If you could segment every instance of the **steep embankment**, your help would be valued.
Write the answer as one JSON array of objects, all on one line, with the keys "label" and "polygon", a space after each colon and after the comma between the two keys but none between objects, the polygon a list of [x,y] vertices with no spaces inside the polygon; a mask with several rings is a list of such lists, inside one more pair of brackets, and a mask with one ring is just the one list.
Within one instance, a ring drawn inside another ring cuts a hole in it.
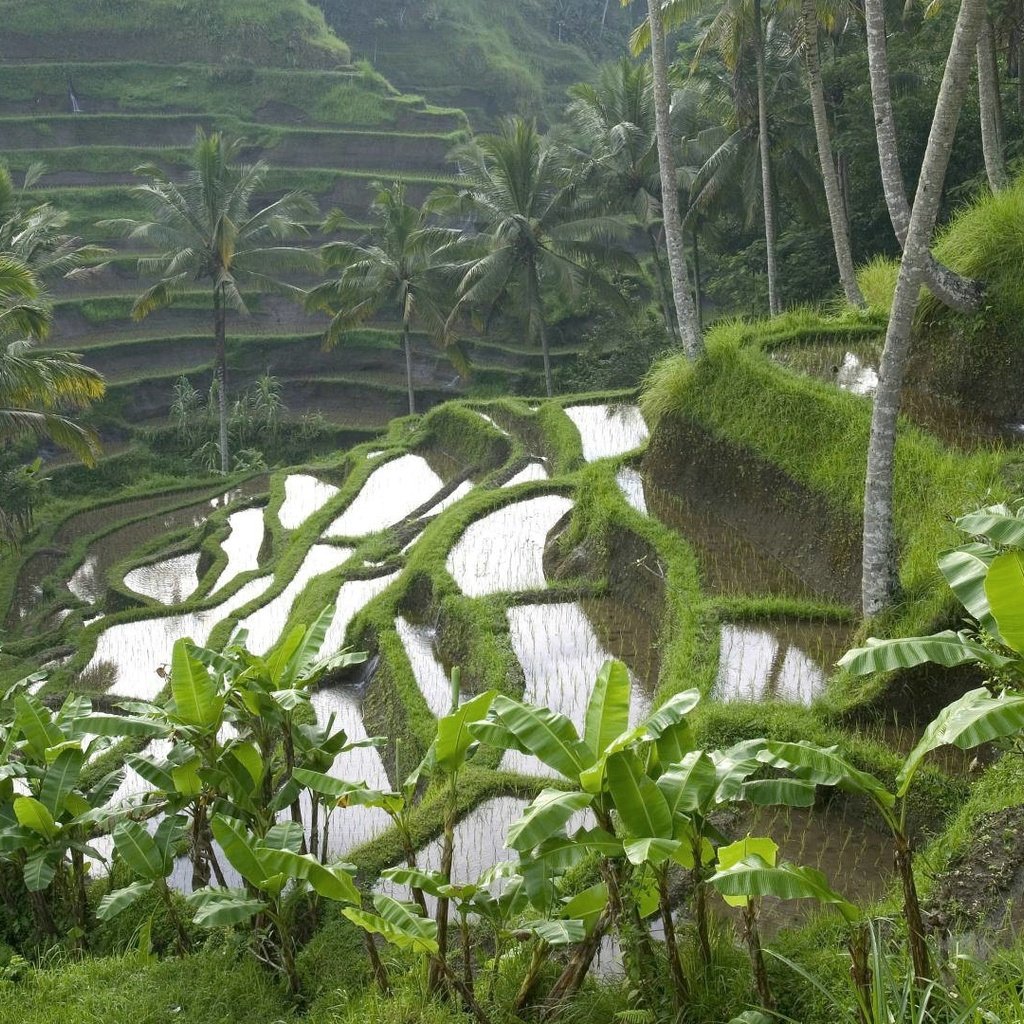
[{"label": "steep embankment", "polygon": [[[184,372],[202,389],[211,379],[210,301],[203,291],[137,324],[128,317],[132,301],[145,285],[136,272],[138,252],[96,223],[141,213],[127,187],[136,182],[135,167],[153,162],[173,174],[184,173],[195,128],[221,129],[246,139],[245,159],[263,159],[271,166],[266,192],[254,201],[269,201],[291,188],[307,190],[320,208],[302,245],[319,245],[319,215],[340,207],[354,220],[358,237],[377,182],[404,181],[411,201],[421,201],[451,170],[446,156],[468,130],[465,114],[395,92],[379,75],[350,65],[348,47],[328,29],[319,10],[302,0],[278,4],[146,4],[141,21],[113,0],[74,6],[43,0],[28,13],[13,3],[0,4],[8,31],[0,44],[0,155],[17,177],[35,163],[46,166],[37,193],[70,213],[73,229],[84,238],[114,246],[115,254],[104,269],[90,277],[56,284],[57,306],[52,344],[78,349],[110,380],[110,397],[99,414],[107,427],[160,424],[169,412],[172,382]],[[404,365],[391,324],[383,318],[352,337],[343,350],[324,356],[318,343],[325,321],[284,300],[253,297],[250,316],[229,324],[235,387],[267,372],[281,378],[290,416],[321,410],[334,424],[362,429],[382,425],[405,409]],[[481,381],[506,391],[539,375],[540,355],[517,345],[471,338],[469,348]],[[456,370],[423,334],[415,338],[414,372],[424,408],[462,389]],[[33,45],[22,47],[17,40],[31,30]]]},{"label": "steep embankment", "polygon": [[498,5],[471,0],[444,0],[415,6],[398,0],[377,0],[373,17],[367,17],[362,0],[316,0],[331,26],[350,43],[358,56],[366,59],[403,90],[424,93],[431,101],[463,107],[478,128],[497,116],[516,113],[553,118],[561,114],[568,86],[588,78],[599,61],[622,54],[623,42],[642,14],[639,4],[624,9],[617,1],[609,4],[552,4],[545,0],[512,0]]}]

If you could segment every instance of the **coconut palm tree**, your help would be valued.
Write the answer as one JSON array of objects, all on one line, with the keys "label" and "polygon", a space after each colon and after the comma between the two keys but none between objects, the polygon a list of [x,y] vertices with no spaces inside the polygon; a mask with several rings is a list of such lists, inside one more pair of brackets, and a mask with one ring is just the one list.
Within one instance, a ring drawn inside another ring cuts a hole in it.
[{"label": "coconut palm tree", "polygon": [[[440,341],[446,341],[444,303],[444,274],[458,254],[461,232],[428,223],[429,209],[410,206],[405,200],[405,185],[397,183],[378,191],[369,212],[374,223],[368,236],[358,242],[338,241],[326,244],[320,252],[325,267],[337,271],[337,278],[309,291],[306,301],[307,309],[326,311],[333,317],[324,337],[326,346],[332,348],[343,341],[345,333],[385,308],[398,314],[404,351],[410,416],[416,412],[410,335],[415,322],[421,325]],[[329,232],[351,225],[351,221],[338,210],[328,217],[323,228]]]},{"label": "coconut palm tree", "polygon": [[[655,282],[668,333],[678,341],[679,331],[662,252],[661,182],[650,66],[623,58],[603,69],[597,82],[577,85],[569,91],[573,99],[567,112],[586,185],[614,211],[631,217],[642,230],[653,260]],[[692,140],[690,119],[679,117],[680,107],[674,100],[672,112],[678,183],[681,204],[702,161]],[[695,310],[699,307],[699,295],[694,291]]]},{"label": "coconut palm tree", "polygon": [[819,44],[819,18],[817,0],[800,0],[800,13],[804,55],[818,154],[840,281],[847,301],[855,307],[862,308],[865,304],[856,277],[850,240],[849,226],[844,207],[838,171],[832,150],[831,137],[821,67]]},{"label": "coconut palm tree", "polygon": [[[876,137],[883,189],[890,218],[899,246],[905,246],[911,215],[899,158],[890,80],[884,0],[864,0],[868,63]],[[976,312],[982,304],[982,288],[979,283],[965,279],[941,264],[929,253],[926,260],[925,281],[932,293],[947,306],[961,313]]]},{"label": "coconut palm tree", "polygon": [[[95,433],[75,421],[71,414],[86,408],[105,393],[103,379],[98,373],[80,364],[78,355],[53,350],[33,351],[34,340],[48,333],[49,310],[41,301],[41,288],[30,268],[15,256],[6,253],[0,254],[0,448],[27,436],[52,442],[71,451],[88,464],[94,464],[99,449]],[[11,545],[31,521],[31,501],[16,500],[20,488],[12,485],[7,473],[0,474],[0,540]]]},{"label": "coconut palm tree", "polygon": [[226,326],[228,310],[248,314],[242,290],[286,292],[301,300],[305,292],[282,283],[279,275],[290,269],[308,269],[316,265],[315,254],[304,248],[276,244],[287,237],[306,233],[300,219],[314,215],[316,207],[306,194],[294,191],[252,212],[253,196],[265,185],[268,167],[262,161],[248,166],[237,163],[242,143],[217,133],[207,136],[200,128],[196,135],[189,172],[181,183],[176,183],[160,168],[147,164],[136,171],[150,180],[132,189],[132,194],[147,206],[147,217],[105,222],[132,240],[158,252],[139,260],[140,274],[159,277],[134,303],[132,315],[137,320],[170,305],[197,281],[211,289],[221,472],[230,471],[226,352]]},{"label": "coconut palm tree", "polygon": [[44,165],[36,163],[29,167],[25,174],[22,189],[16,187],[7,168],[0,164],[0,252],[10,254],[24,263],[41,284],[55,278],[76,278],[101,270],[104,265],[98,261],[111,254],[109,249],[83,243],[81,239],[67,233],[68,214],[45,202],[37,202],[31,190],[45,171]]},{"label": "coconut palm tree", "polygon": [[893,525],[893,480],[896,428],[909,352],[912,322],[931,257],[930,247],[959,116],[969,83],[973,60],[985,11],[985,0],[962,0],[941,86],[909,223],[879,371],[879,383],[874,398],[867,464],[863,528],[862,606],[865,616],[877,615],[892,603],[898,587],[897,566]]},{"label": "coconut palm tree", "polygon": [[484,136],[459,153],[464,169],[458,184],[440,191],[435,201],[439,208],[461,209],[475,217],[481,229],[482,254],[462,263],[454,308],[448,322],[449,327],[465,309],[480,311],[486,324],[500,311],[513,310],[524,320],[528,340],[538,342],[542,350],[547,395],[554,394],[548,341],[545,287],[552,284],[565,296],[584,286],[605,302],[622,304],[622,297],[597,270],[600,265],[628,265],[631,261],[611,244],[626,227],[619,218],[598,212],[604,208],[599,200],[588,196],[567,170],[563,152],[539,135],[534,123],[516,118],[505,121],[499,134]]},{"label": "coconut palm tree", "polygon": [[654,23],[653,12],[658,7],[658,21],[669,30],[702,15],[709,16],[701,31],[696,60],[697,64],[708,52],[716,52],[727,67],[737,71],[749,60],[755,74],[757,129],[770,314],[781,313],[782,305],[777,263],[777,207],[773,176],[769,107],[769,82],[766,67],[766,39],[780,15],[777,3],[771,2],[766,12],[761,0],[657,0],[649,0],[653,17],[634,32],[632,43],[634,52],[640,52],[651,43]]},{"label": "coconut palm tree", "polygon": [[[648,17],[633,35],[633,50],[637,55],[649,47],[651,51],[651,70],[662,204],[662,217],[668,256],[669,271],[678,327],[684,350],[691,359],[697,358],[703,350],[703,337],[694,303],[690,296],[685,258],[684,239],[678,201],[678,180],[671,126],[671,102],[662,0],[648,0]],[[632,0],[622,0],[626,5]]]}]

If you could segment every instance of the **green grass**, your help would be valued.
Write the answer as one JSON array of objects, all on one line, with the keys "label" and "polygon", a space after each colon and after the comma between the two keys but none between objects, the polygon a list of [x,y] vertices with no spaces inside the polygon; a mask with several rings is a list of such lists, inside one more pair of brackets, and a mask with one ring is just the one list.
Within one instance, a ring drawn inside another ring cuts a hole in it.
[{"label": "green grass", "polygon": [[[773,340],[756,325],[733,322],[718,326],[709,334],[707,357],[693,367],[680,356],[671,356],[654,368],[641,402],[651,424],[673,417],[687,417],[766,459],[801,484],[824,496],[838,511],[858,522],[861,516],[871,402],[808,377],[794,374],[765,358],[761,348]],[[896,533],[901,552],[902,602],[887,620],[874,626],[912,635],[927,631],[949,613],[953,604],[938,577],[935,558],[954,539],[947,519],[1011,492],[1007,481],[1008,457],[999,450],[953,451],[919,428],[902,421],[896,447],[895,499]],[[817,331],[828,334],[828,321],[820,321]]]}]

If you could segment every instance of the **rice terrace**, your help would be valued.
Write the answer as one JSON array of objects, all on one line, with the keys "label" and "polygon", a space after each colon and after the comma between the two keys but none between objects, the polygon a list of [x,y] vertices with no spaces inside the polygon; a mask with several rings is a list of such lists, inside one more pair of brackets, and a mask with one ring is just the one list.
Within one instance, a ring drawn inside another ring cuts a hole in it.
[{"label": "rice terrace", "polygon": [[0,1024],[1023,1024],[1024,992],[1024,6],[1018,1],[795,3],[764,0],[0,0]]}]

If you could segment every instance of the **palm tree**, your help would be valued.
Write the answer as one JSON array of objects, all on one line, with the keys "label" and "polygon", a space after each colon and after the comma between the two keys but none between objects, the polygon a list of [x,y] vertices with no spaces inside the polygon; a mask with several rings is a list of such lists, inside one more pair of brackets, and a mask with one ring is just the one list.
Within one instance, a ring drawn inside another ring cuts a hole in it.
[{"label": "palm tree", "polygon": [[847,301],[855,307],[862,308],[865,304],[857,281],[851,248],[849,226],[844,207],[838,172],[833,153],[821,68],[818,33],[819,19],[816,0],[799,0],[805,61],[818,154],[840,281]]},{"label": "palm tree", "polygon": [[448,321],[449,328],[461,312],[471,308],[482,312],[485,323],[510,306],[525,320],[527,338],[540,344],[543,356],[546,390],[549,398],[553,393],[544,290],[549,284],[566,295],[584,286],[608,303],[622,304],[622,297],[596,269],[601,263],[626,265],[631,261],[608,243],[621,234],[625,225],[619,218],[595,212],[601,208],[600,201],[586,196],[567,170],[563,152],[539,136],[534,123],[516,118],[505,121],[499,134],[483,136],[460,154],[464,169],[459,182],[436,197],[440,207],[461,208],[475,216],[482,229],[483,253],[463,263],[455,307]]},{"label": "palm tree", "polygon": [[893,524],[893,477],[896,428],[909,352],[912,322],[930,259],[930,246],[959,115],[969,84],[973,58],[985,11],[985,0],[962,0],[941,86],[908,227],[879,372],[879,382],[874,399],[868,455],[864,508],[863,537],[862,604],[865,616],[875,615],[890,605],[898,588],[897,565]]},{"label": "palm tree", "polygon": [[659,231],[661,225],[660,172],[650,67],[625,58],[603,69],[597,82],[580,84],[569,90],[573,100],[567,111],[583,161],[582,179],[616,212],[631,215],[639,225],[650,247],[654,268],[655,282],[668,333],[678,340],[678,327],[662,261]]},{"label": "palm tree", "polygon": [[307,269],[315,265],[315,255],[308,249],[274,244],[290,236],[306,232],[299,219],[312,216],[316,209],[309,196],[293,191],[251,213],[254,194],[265,185],[268,167],[261,161],[249,166],[237,164],[242,142],[214,133],[208,136],[200,129],[196,134],[190,169],[184,181],[178,184],[159,168],[148,164],[136,171],[150,180],[131,191],[148,206],[148,218],[106,222],[132,240],[157,250],[157,255],[139,258],[139,273],[160,278],[136,300],[131,314],[138,320],[171,304],[195,282],[205,282],[212,295],[221,472],[230,471],[226,355],[226,325],[228,309],[248,314],[242,289],[285,292],[302,299],[302,290],[282,284],[278,275],[288,269]]},{"label": "palm tree", "polygon": [[[876,138],[884,193],[891,222],[899,245],[905,246],[911,218],[911,212],[904,184],[897,143],[888,60],[884,0],[864,0],[868,62]],[[964,278],[942,265],[929,253],[926,260],[925,281],[932,293],[942,302],[958,312],[971,313],[981,308],[982,288],[978,283]]]},{"label": "palm tree", "polygon": [[651,43],[655,7],[658,7],[658,19],[667,29],[675,28],[700,15],[710,13],[710,17],[701,34],[695,64],[711,51],[717,52],[725,65],[738,73],[747,60],[754,66],[756,90],[756,118],[770,314],[781,313],[782,306],[777,265],[777,207],[773,181],[769,109],[769,86],[766,68],[766,39],[779,15],[776,3],[771,3],[766,17],[761,0],[679,0],[649,0],[653,17],[633,34],[633,51],[638,52]]},{"label": "palm tree", "polygon": [[671,127],[671,103],[662,0],[648,0],[648,17],[634,34],[632,42],[634,54],[650,46],[656,135],[661,185],[662,213],[671,282],[678,326],[684,349],[691,359],[697,358],[703,350],[703,336],[693,302],[690,298],[684,250],[683,232],[678,203],[678,185]]},{"label": "palm tree", "polygon": [[7,167],[0,165],[0,252],[9,254],[21,261],[30,269],[40,283],[52,278],[75,278],[101,270],[105,264],[97,262],[110,254],[110,250],[98,246],[85,244],[78,238],[67,233],[68,214],[45,202],[36,202],[31,190],[45,171],[44,165],[36,163],[26,171],[22,188],[17,190]]},{"label": "palm tree", "polygon": [[[4,252],[0,257],[0,447],[5,447],[25,436],[51,441],[73,452],[87,464],[94,465],[98,451],[98,441],[94,432],[76,422],[69,414],[84,409],[104,394],[103,377],[80,364],[78,355],[57,351],[33,352],[34,339],[46,335],[49,325],[49,309],[40,301],[41,289],[31,269],[15,256]],[[7,472],[0,476],[0,539],[9,544],[15,543],[19,533],[31,522],[31,503],[9,500]],[[1,236],[6,225],[0,225]]]},{"label": "palm tree", "polygon": [[[446,340],[442,276],[457,254],[461,232],[428,224],[428,207],[416,208],[405,201],[405,185],[396,182],[391,188],[378,191],[370,210],[374,224],[368,237],[357,242],[339,241],[325,245],[320,253],[325,266],[338,272],[336,279],[311,290],[306,298],[307,309],[327,311],[333,317],[324,338],[327,348],[337,345],[348,331],[387,307],[398,313],[405,356],[409,411],[411,416],[415,411],[411,340],[412,323],[419,321],[440,341]],[[344,214],[335,210],[325,221],[324,231],[334,231],[352,224]]]}]

